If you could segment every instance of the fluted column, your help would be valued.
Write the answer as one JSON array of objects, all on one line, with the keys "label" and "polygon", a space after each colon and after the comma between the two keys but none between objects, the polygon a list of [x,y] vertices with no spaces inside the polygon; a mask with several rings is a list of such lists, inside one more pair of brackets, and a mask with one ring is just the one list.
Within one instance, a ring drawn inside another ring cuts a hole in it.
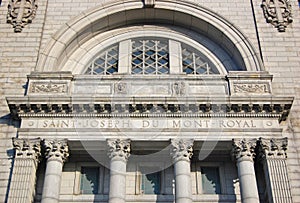
[{"label": "fluted column", "polygon": [[108,155],[110,159],[110,182],[109,199],[109,203],[125,203],[126,193],[126,167],[128,159],[130,155],[130,140],[126,139],[127,140],[113,139],[109,139],[108,141],[107,139],[108,149]]},{"label": "fluted column", "polygon": [[241,140],[233,140],[233,147],[232,154],[236,162],[238,170],[238,174],[239,178],[240,188],[242,203],[259,203],[259,198],[257,186],[254,166],[254,162],[253,161],[255,153],[254,153],[256,145],[257,140],[256,139],[250,140],[243,139]]},{"label": "fluted column", "polygon": [[65,140],[46,140],[44,141],[45,149],[45,156],[47,160],[47,164],[46,169],[43,190],[42,199],[41,203],[58,203],[59,201],[60,188],[61,182],[61,178],[63,165],[69,155],[68,152],[68,148],[67,141]]},{"label": "fluted column", "polygon": [[259,148],[258,159],[262,164],[265,176],[266,182],[266,186],[268,194],[268,199],[270,203],[292,203],[292,198],[290,190],[286,160],[287,157],[286,153],[288,141],[287,138],[277,139],[269,139],[259,138]]},{"label": "fluted column", "polygon": [[193,151],[193,140],[189,139],[173,139],[175,140],[171,140],[171,156],[173,160],[174,165],[175,183],[175,195],[176,203],[192,203],[192,191],[190,164],[190,158],[192,157]]},{"label": "fluted column", "polygon": [[40,144],[41,142],[40,138],[34,139],[13,138],[13,145],[16,152],[14,161],[14,165],[12,178],[11,183],[8,200],[8,203],[22,203],[26,202],[30,203],[33,202],[34,197],[35,193],[36,173],[38,163],[41,153],[41,148]]}]

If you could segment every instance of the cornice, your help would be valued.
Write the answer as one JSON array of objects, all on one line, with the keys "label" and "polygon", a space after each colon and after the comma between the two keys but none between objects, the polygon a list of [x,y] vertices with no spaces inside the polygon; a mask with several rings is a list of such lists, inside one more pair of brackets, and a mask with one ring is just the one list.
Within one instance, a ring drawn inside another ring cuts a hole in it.
[{"label": "cornice", "polygon": [[198,97],[194,98],[182,97],[178,98],[172,97],[138,97],[140,98],[116,97],[113,98],[109,97],[94,98],[78,97],[59,97],[33,96],[26,96],[22,97],[8,97],[7,102],[11,113],[14,118],[31,117],[247,117],[277,117],[280,121],[285,120],[288,115],[293,102],[293,97],[281,97],[267,96],[255,97],[251,96],[247,97],[235,97],[231,96],[219,97]]}]

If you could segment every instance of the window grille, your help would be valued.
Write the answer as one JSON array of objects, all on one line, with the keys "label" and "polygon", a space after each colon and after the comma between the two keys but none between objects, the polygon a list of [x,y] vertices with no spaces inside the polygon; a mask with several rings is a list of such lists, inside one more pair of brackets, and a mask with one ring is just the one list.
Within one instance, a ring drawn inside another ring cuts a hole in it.
[{"label": "window grille", "polygon": [[167,40],[147,39],[137,39],[132,41],[132,66],[131,73],[134,74],[169,74],[169,61],[168,42]]},{"label": "window grille", "polygon": [[185,46],[182,43],[182,58],[183,72],[185,72],[187,74],[203,75],[214,74],[219,74],[219,73],[216,67],[200,52],[196,50],[192,50],[191,47]]},{"label": "window grille", "polygon": [[110,75],[116,72],[118,72],[118,45],[115,45],[111,47],[102,52],[89,66],[85,74],[94,75]]}]

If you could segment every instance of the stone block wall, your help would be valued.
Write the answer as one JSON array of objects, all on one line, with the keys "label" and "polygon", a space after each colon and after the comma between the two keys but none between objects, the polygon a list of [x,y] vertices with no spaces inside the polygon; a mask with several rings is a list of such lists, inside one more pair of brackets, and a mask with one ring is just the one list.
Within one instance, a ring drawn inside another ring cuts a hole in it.
[{"label": "stone block wall", "polygon": [[[288,162],[289,176],[294,202],[300,202],[300,150],[298,146],[300,146],[300,34],[300,11],[297,0],[291,0],[294,20],[292,24],[287,27],[285,32],[279,32],[272,25],[267,23],[264,17],[260,6],[261,0],[234,0],[184,0],[188,2],[196,3],[209,9],[224,17],[243,32],[252,43],[258,52],[261,48],[264,65],[267,71],[274,76],[272,85],[274,95],[294,96],[295,98],[292,109],[288,120],[282,123],[284,127],[284,136],[289,137]],[[16,136],[16,132],[20,122],[11,120],[5,97],[17,95],[21,97],[25,93],[28,74],[35,69],[39,55],[52,35],[63,26],[68,21],[83,12],[96,6],[104,5],[108,2],[117,2],[114,0],[39,0],[36,16],[32,23],[25,26],[21,33],[15,33],[12,26],[6,22],[7,8],[9,0],[3,0],[0,9],[0,118],[0,202],[5,202],[12,164],[13,149],[12,149],[11,138]]]}]

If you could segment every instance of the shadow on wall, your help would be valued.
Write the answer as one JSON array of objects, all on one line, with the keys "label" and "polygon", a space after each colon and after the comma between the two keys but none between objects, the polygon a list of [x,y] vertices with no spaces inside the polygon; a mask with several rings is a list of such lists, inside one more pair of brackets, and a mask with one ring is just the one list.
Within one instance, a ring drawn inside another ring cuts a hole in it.
[{"label": "shadow on wall", "polygon": [[[11,144],[11,147],[6,150],[7,157],[6,159],[11,163],[9,171],[8,183],[6,192],[5,196],[5,200],[4,203],[7,203],[8,201],[8,197],[10,189],[10,184],[13,170],[14,162],[14,158],[15,152]],[[0,118],[0,125],[9,127],[10,126],[14,127],[15,128],[19,128],[20,126],[20,121],[12,119],[12,118],[11,114],[8,114],[1,117]],[[5,139],[10,139],[10,137],[14,137],[17,135],[12,132],[11,131],[11,136],[5,136],[4,140]],[[6,131],[4,128],[3,133],[9,133],[7,128]]]}]

